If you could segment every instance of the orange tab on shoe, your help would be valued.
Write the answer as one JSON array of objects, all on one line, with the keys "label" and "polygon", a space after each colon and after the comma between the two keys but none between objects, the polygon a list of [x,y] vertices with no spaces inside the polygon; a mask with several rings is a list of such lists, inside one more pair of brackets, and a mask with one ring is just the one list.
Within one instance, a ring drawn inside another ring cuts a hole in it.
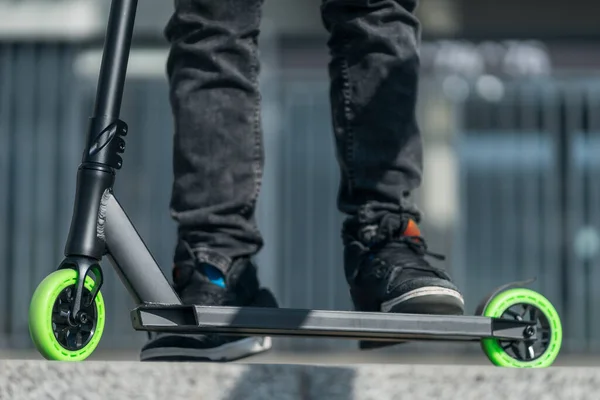
[{"label": "orange tab on shoe", "polygon": [[411,237],[419,237],[421,236],[421,232],[417,224],[412,219],[408,221],[406,228],[403,234],[404,236]]}]

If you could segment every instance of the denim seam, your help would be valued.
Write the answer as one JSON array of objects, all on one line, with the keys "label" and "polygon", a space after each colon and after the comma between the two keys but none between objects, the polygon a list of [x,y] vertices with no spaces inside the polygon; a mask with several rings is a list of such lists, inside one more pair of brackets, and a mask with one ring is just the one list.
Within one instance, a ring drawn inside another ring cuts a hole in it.
[{"label": "denim seam", "polygon": [[[262,142],[262,136],[260,122],[260,117],[261,109],[260,105],[261,99],[259,84],[258,80],[259,76],[258,44],[256,39],[253,38],[252,55],[252,64],[250,68],[251,79],[257,98],[254,104],[255,108],[253,114],[253,133],[254,139],[253,156],[254,190],[250,199],[242,211],[243,215],[249,213],[251,209],[255,207],[260,192],[262,181],[261,154]],[[260,2],[256,2],[256,6],[253,11],[255,15],[255,20],[260,20],[261,7]],[[258,231],[258,227],[254,227],[254,233]]]},{"label": "denim seam", "polygon": [[353,191],[355,184],[354,159],[354,133],[350,123],[353,118],[351,103],[351,96],[350,75],[348,63],[346,58],[343,58],[341,64],[342,73],[341,74],[343,87],[342,92],[344,100],[344,115],[345,119],[344,124],[346,140],[345,141],[345,151],[347,168],[349,192]]}]

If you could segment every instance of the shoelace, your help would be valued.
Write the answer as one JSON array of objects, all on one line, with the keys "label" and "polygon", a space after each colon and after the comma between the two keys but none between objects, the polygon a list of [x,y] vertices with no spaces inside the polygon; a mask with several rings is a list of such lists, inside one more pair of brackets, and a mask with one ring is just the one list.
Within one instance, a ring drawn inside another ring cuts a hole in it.
[{"label": "shoelace", "polygon": [[425,239],[420,236],[408,236],[404,235],[405,225],[401,216],[389,213],[383,216],[379,224],[379,228],[371,227],[367,227],[362,233],[368,241],[373,240],[376,247],[378,242],[383,246],[391,242],[404,244],[415,253],[421,256],[430,256],[439,260],[446,260],[443,255],[435,253],[429,251]]},{"label": "shoelace", "polygon": [[[380,249],[385,247],[390,248],[396,247],[399,251],[393,256],[396,263],[407,269],[418,270],[431,273],[432,272],[441,277],[446,277],[445,272],[429,264],[424,257],[425,255],[430,256],[439,260],[445,260],[445,256],[431,252],[427,249],[427,245],[423,237],[419,236],[394,235],[390,238],[377,243],[370,246],[370,254],[365,261],[369,264],[371,268],[376,268],[372,271],[377,277],[386,279],[392,270],[388,267],[387,263],[380,262],[376,262],[375,265],[371,264],[375,253]],[[406,252],[406,248],[419,256],[418,258]]]},{"label": "shoelace", "polygon": [[430,256],[439,260],[445,260],[445,256],[437,253],[432,252],[428,250],[427,245],[423,237],[419,236],[403,236],[396,238],[392,239],[393,242],[397,242],[405,244],[413,251],[418,254],[422,256]]}]

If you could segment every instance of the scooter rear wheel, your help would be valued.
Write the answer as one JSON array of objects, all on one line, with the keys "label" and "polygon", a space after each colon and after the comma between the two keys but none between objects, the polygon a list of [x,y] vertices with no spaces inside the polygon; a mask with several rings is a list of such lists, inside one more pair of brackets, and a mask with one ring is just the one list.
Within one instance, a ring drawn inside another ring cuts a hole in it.
[{"label": "scooter rear wheel", "polygon": [[89,357],[99,344],[104,329],[105,319],[105,308],[102,294],[98,292],[93,303],[89,301],[95,282],[89,275],[85,280],[80,318],[75,322],[70,313],[70,306],[74,300],[77,277],[77,272],[72,269],[63,269],[54,272],[44,279],[37,288],[30,303],[29,314],[29,329],[31,338],[37,349],[45,359],[59,361],[82,361]]},{"label": "scooter rear wheel", "polygon": [[530,289],[514,288],[500,293],[493,298],[483,312],[483,316],[495,318],[503,318],[522,321],[530,321],[535,324],[536,338],[532,340],[522,341],[504,341],[493,338],[483,339],[481,343],[484,352],[490,361],[497,366],[519,368],[540,368],[552,366],[560,351],[562,340],[562,327],[560,318],[555,308],[544,296]]}]

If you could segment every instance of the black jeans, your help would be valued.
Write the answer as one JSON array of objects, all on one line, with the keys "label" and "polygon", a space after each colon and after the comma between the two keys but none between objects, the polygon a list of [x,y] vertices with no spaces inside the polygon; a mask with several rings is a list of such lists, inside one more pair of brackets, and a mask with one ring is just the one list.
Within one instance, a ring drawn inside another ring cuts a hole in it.
[{"label": "black jeans", "polygon": [[[262,248],[262,238],[255,221],[254,211],[261,184],[264,156],[261,127],[260,96],[257,80],[260,68],[256,50],[263,0],[175,0],[176,9],[164,32],[171,45],[167,68],[170,85],[170,96],[175,123],[174,148],[174,181],[171,205],[172,216],[178,223],[179,243],[186,242],[199,259],[226,271],[233,258],[256,254]],[[421,215],[410,199],[411,192],[420,185],[422,170],[422,144],[415,113],[418,83],[420,25],[413,14],[417,0],[322,0],[322,20],[330,36],[327,44],[331,55],[329,70],[331,80],[330,95],[334,132],[341,175],[337,208],[348,216],[346,225],[375,224],[385,214],[408,214],[419,220]]]}]

